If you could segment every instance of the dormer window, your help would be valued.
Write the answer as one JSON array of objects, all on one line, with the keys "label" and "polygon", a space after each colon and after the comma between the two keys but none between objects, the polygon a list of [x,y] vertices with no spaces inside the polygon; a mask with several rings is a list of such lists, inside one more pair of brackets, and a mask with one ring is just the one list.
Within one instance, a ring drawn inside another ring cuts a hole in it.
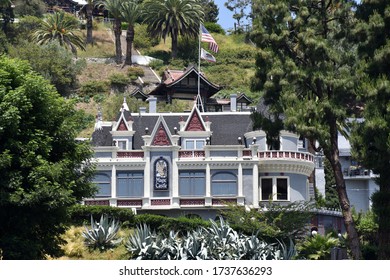
[{"label": "dormer window", "polygon": [[205,144],[205,140],[203,139],[186,139],[185,142],[184,149],[189,150],[202,150]]},{"label": "dormer window", "polygon": [[128,141],[126,140],[120,140],[116,139],[115,141],[116,145],[119,149],[120,150],[127,150],[127,145]]}]

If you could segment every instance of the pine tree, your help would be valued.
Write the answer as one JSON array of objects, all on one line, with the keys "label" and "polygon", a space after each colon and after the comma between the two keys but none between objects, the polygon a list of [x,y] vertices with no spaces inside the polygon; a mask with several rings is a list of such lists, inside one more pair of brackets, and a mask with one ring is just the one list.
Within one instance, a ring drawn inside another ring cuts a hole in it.
[{"label": "pine tree", "polygon": [[379,228],[378,233],[378,257],[381,259],[390,259],[390,220],[389,220],[390,206],[390,95],[390,2],[385,0],[366,0],[359,5],[357,11],[358,18],[361,20],[357,26],[356,31],[356,36],[359,41],[359,53],[361,57],[361,66],[367,76],[361,90],[361,97],[365,102],[363,115],[364,121],[360,123],[356,124],[356,129],[351,137],[354,156],[366,167],[372,169],[375,174],[378,174],[377,182],[380,190],[372,195],[373,210],[376,215]]},{"label": "pine tree", "polygon": [[310,140],[312,146],[321,151],[330,163],[335,179],[336,188],[345,225],[349,240],[349,248],[354,259],[361,259],[359,237],[353,220],[350,202],[347,195],[345,183],[339,158],[338,136],[347,118],[355,112],[356,102],[356,89],[359,78],[356,69],[356,47],[348,40],[355,23],[351,0],[322,0],[318,1],[304,0],[275,1],[265,0],[255,0],[253,4],[253,40],[259,48],[256,64],[257,70],[251,87],[262,92],[264,101],[271,111],[282,113],[285,129],[293,131]]}]

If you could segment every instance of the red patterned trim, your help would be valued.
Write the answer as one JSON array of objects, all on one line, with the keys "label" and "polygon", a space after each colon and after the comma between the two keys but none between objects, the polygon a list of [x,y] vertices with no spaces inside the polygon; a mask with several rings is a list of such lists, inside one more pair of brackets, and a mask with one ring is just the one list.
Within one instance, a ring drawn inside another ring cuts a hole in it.
[{"label": "red patterned trim", "polygon": [[118,200],[117,202],[117,206],[128,206],[141,207],[142,205],[142,200]]},{"label": "red patterned trim", "polygon": [[118,125],[117,131],[128,131],[127,127],[123,119],[120,121],[119,127]]},{"label": "red patterned trim", "polygon": [[252,155],[251,150],[244,150],[243,152],[243,156],[246,157],[251,157]]},{"label": "red patterned trim", "polygon": [[201,121],[200,116],[196,113],[198,112],[194,111],[193,115],[192,115],[186,128],[186,131],[205,131],[205,129]]},{"label": "red patterned trim", "polygon": [[166,131],[162,123],[161,123],[159,127],[153,140],[152,145],[157,146],[167,146],[171,145],[171,143]]},{"label": "red patterned trim", "polygon": [[171,204],[170,199],[151,199],[151,205],[154,206],[162,206],[169,205]]},{"label": "red patterned trim", "polygon": [[183,206],[193,206],[197,205],[200,206],[204,206],[205,204],[205,200],[203,199],[180,199],[180,205]]},{"label": "red patterned trim", "polygon": [[117,152],[117,158],[143,158],[144,156],[144,152],[140,152],[136,151],[138,152]]},{"label": "red patterned trim", "polygon": [[192,150],[181,150],[183,151],[179,151],[179,158],[191,158],[193,157],[197,158],[201,157],[205,157],[205,153],[204,151]]}]

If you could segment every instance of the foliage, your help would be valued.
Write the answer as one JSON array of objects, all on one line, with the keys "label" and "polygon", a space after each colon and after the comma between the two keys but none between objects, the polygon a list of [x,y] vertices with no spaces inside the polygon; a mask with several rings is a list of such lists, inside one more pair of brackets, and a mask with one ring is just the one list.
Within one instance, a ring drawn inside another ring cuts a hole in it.
[{"label": "foliage", "polygon": [[[200,3],[203,9],[204,13],[204,22],[216,23],[218,21],[219,9],[218,7],[213,0],[200,0]],[[210,30],[206,25],[207,30],[211,32]]]},{"label": "foliage", "polygon": [[222,34],[225,35],[225,30],[221,27],[222,26],[218,24],[213,22],[205,22],[204,25],[205,27],[209,32]]},{"label": "foliage", "polygon": [[325,177],[325,197],[321,197],[318,193],[317,196],[317,206],[322,207],[334,209],[340,209],[340,206],[336,188],[335,189],[336,184],[333,171],[332,172],[331,166],[329,162],[326,158],[323,158],[324,169]]},{"label": "foliage", "polygon": [[287,250],[287,247],[279,247],[279,245],[272,245],[258,239],[255,235],[247,236],[238,233],[229,226],[221,217],[219,223],[214,221],[210,220],[211,225],[206,228],[199,228],[194,230],[179,238],[178,232],[172,230],[166,237],[153,231],[145,224],[138,226],[133,235],[131,235],[126,243],[126,248],[131,254],[132,258],[137,259],[161,260],[165,259],[182,260],[227,260],[250,259],[254,260],[261,259],[279,259],[283,256],[291,256],[292,254],[288,252],[281,252],[281,250]]},{"label": "foliage", "polygon": [[316,234],[312,236],[307,237],[302,243],[297,245],[298,257],[299,259],[320,260],[330,260],[331,249],[340,245],[339,239],[332,237],[332,233],[328,233],[328,234],[324,236],[319,234]]},{"label": "foliage", "polygon": [[273,240],[276,238],[282,240],[286,240],[290,238],[298,238],[304,234],[307,225],[313,215],[312,212],[313,206],[311,203],[303,202],[295,202],[286,206],[282,206],[271,203],[267,206],[267,210],[251,209],[247,207],[232,205],[228,205],[227,210],[221,210],[221,214],[229,223],[234,229],[248,235],[256,233],[263,239],[268,240]]},{"label": "foliage", "polygon": [[172,58],[176,58],[178,54],[177,44],[179,36],[197,37],[199,33],[199,28],[201,20],[204,16],[202,8],[197,0],[175,0],[157,1],[149,0],[144,2],[144,10],[148,12],[144,14],[144,19],[148,26],[148,32],[154,37],[161,38],[165,41],[168,36],[172,38]]},{"label": "foliage", "polygon": [[102,215],[99,222],[95,222],[95,221],[91,215],[91,220],[90,229],[86,227],[82,234],[85,240],[85,244],[89,247],[94,248],[94,249],[98,248],[103,251],[110,248],[114,247],[123,240],[120,238],[116,238],[120,227],[119,223],[114,218],[110,220],[107,215]]},{"label": "foliage", "polygon": [[30,36],[32,31],[32,30],[36,30],[40,26],[42,19],[38,17],[29,15],[28,15],[21,17],[17,23],[14,23],[16,33],[18,38],[24,40]]},{"label": "foliage", "polygon": [[132,55],[133,43],[135,36],[135,24],[140,20],[143,13],[142,6],[138,1],[122,1],[120,10],[122,19],[128,24],[127,28],[126,37],[126,54],[125,65],[132,65]]},{"label": "foliage", "polygon": [[128,78],[125,74],[119,73],[114,73],[109,76],[109,80],[111,84],[111,85],[122,86],[128,85],[130,81],[129,76]]},{"label": "foliage", "polygon": [[99,93],[107,93],[109,90],[109,85],[107,81],[89,81],[84,83],[80,86],[79,93],[82,96],[87,96],[91,97]]},{"label": "foliage", "polygon": [[210,225],[209,222],[201,219],[198,219],[183,217],[174,218],[157,215],[149,214],[142,214],[135,216],[135,223],[138,225],[145,224],[153,230],[157,231],[164,235],[168,235],[171,230],[178,231],[180,235],[184,235],[187,233],[200,227],[206,227]]},{"label": "foliage", "polygon": [[105,0],[102,2],[105,8],[109,11],[111,15],[114,19],[113,24],[113,28],[115,39],[115,60],[117,64],[121,64],[122,62],[122,55],[121,40],[120,38],[122,34],[121,24],[122,22],[122,1],[120,0]]},{"label": "foliage", "polygon": [[134,214],[131,209],[127,209],[107,206],[88,206],[84,205],[76,204],[69,209],[69,213],[70,219],[74,225],[81,225],[88,221],[92,217],[95,219],[97,219],[103,215],[105,215],[113,218],[124,226],[132,226],[135,222],[135,218]]},{"label": "foliage", "polygon": [[64,232],[68,208],[84,197],[92,196],[97,189],[90,182],[94,172],[94,166],[89,160],[93,154],[88,142],[74,141],[80,128],[80,115],[75,109],[72,103],[62,98],[44,78],[32,71],[27,62],[1,56],[0,61],[0,168],[0,190],[1,194],[0,207],[0,246],[3,250],[4,259],[43,259],[46,254],[55,256],[60,253],[60,234]]},{"label": "foliage", "polygon": [[356,23],[351,1],[344,0],[332,1],[321,1],[314,5],[312,1],[278,1],[276,5],[274,1],[264,0],[255,0],[253,6],[253,14],[258,16],[254,18],[253,40],[259,48],[256,61],[256,74],[251,87],[262,92],[265,105],[270,107],[272,112],[278,112],[283,118],[284,127],[301,135],[309,140],[317,151],[322,151],[330,163],[336,179],[336,186],[353,257],[358,260],[361,256],[357,232],[353,220],[338,153],[338,134],[342,129],[348,118],[358,111],[359,105],[357,93],[360,82],[361,73],[358,68],[357,47],[348,39]]},{"label": "foliage", "polygon": [[14,1],[15,5],[14,11],[16,15],[18,18],[26,16],[29,16],[42,17],[43,15],[46,11],[46,7],[45,3],[41,0],[16,0],[15,3]]},{"label": "foliage", "polygon": [[41,45],[50,43],[52,41],[56,41],[62,46],[66,48],[71,50],[73,54],[77,55],[77,48],[85,50],[84,40],[81,34],[78,29],[79,22],[73,16],[62,11],[58,11],[54,13],[46,15],[46,16],[41,22],[40,26],[32,33],[31,38],[32,40]]},{"label": "foliage", "polygon": [[77,75],[80,74],[85,65],[85,60],[74,60],[70,52],[65,49],[55,42],[40,46],[26,41],[20,41],[19,43],[9,50],[9,55],[13,57],[23,59],[29,61],[30,64],[34,71],[39,73],[50,81],[56,88],[59,93],[63,96],[68,96],[75,90],[78,85]]},{"label": "foliage", "polygon": [[160,40],[156,37],[151,37],[147,31],[147,25],[145,24],[136,24],[135,27],[135,32],[137,35],[134,39],[134,48],[138,49],[147,50],[159,44]]},{"label": "foliage", "polygon": [[128,78],[129,76],[131,80],[134,80],[138,78],[139,77],[143,77],[145,75],[144,71],[142,67],[134,66],[128,68],[127,72]]},{"label": "foliage", "polygon": [[379,191],[372,196],[372,205],[378,221],[378,238],[379,248],[378,255],[380,259],[390,259],[390,223],[388,217],[390,210],[390,116],[390,76],[389,72],[390,28],[390,5],[389,1],[380,0],[378,1],[363,1],[358,5],[356,13],[358,17],[359,21],[356,26],[355,34],[359,49],[360,61],[360,66],[365,75],[360,91],[359,97],[364,101],[363,116],[364,120],[355,124],[351,137],[352,151],[353,156],[363,164],[367,168],[371,169],[377,175],[376,182],[379,186]]}]

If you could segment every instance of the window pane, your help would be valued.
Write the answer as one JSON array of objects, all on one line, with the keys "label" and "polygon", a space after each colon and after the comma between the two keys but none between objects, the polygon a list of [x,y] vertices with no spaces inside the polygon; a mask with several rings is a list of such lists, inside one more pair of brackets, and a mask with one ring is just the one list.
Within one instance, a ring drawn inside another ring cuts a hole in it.
[{"label": "window pane", "polygon": [[265,178],[261,179],[261,200],[267,200],[272,199],[272,178]]},{"label": "window pane", "polygon": [[98,189],[96,196],[111,196],[111,177],[105,174],[99,173],[101,174],[96,174],[93,180],[93,183],[97,185]]},{"label": "window pane", "polygon": [[126,150],[127,149],[126,145],[126,141],[118,141],[120,140],[117,141],[118,147],[118,148],[122,150]]},{"label": "window pane", "polygon": [[212,195],[221,196],[233,196],[237,195],[237,180],[236,176],[232,173],[228,172],[220,172],[215,174],[212,178],[211,187],[211,193]]},{"label": "window pane", "polygon": [[196,143],[196,149],[203,149],[205,141],[203,140],[197,140]]},{"label": "window pane", "polygon": [[142,197],[144,189],[143,174],[142,172],[121,172],[117,174],[117,196],[120,197]]},{"label": "window pane", "polygon": [[185,149],[192,150],[194,149],[194,140],[187,140],[186,143]]},{"label": "window pane", "polygon": [[277,199],[280,200],[287,200],[287,179],[285,178],[278,178],[277,181]]},{"label": "window pane", "polygon": [[180,172],[179,177],[179,195],[184,196],[204,196],[205,194],[205,182],[206,184],[205,176],[205,172],[203,171],[191,172],[184,171],[186,172]]}]

